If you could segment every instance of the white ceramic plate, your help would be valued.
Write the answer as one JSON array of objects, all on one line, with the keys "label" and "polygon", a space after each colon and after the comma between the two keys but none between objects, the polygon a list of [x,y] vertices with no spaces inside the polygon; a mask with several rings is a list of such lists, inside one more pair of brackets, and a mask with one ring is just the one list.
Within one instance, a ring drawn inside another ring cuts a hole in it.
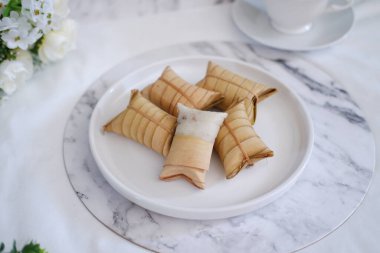
[{"label": "white ceramic plate", "polygon": [[352,8],[337,12],[327,13],[321,16],[314,21],[311,30],[302,34],[292,35],[279,32],[272,27],[263,5],[263,1],[251,0],[238,0],[233,4],[232,11],[233,20],[239,29],[249,37],[262,44],[275,48],[288,50],[303,51],[321,49],[337,43],[347,36],[354,23],[354,14]]},{"label": "white ceramic plate", "polygon": [[[225,218],[242,214],[251,211],[269,203],[274,200],[293,185],[305,166],[311,153],[313,141],[313,132],[311,120],[300,99],[282,83],[269,74],[249,64],[224,58],[198,56],[187,58],[178,58],[156,63],[128,74],[106,92],[95,107],[91,119],[89,132],[90,144],[93,155],[102,173],[108,182],[121,194],[133,202],[147,209],[169,216],[188,219],[212,219]],[[129,101],[130,90],[136,88],[141,89],[154,81],[159,77],[165,66],[170,65],[181,76],[193,84],[205,75],[208,60],[212,60],[221,65],[246,77],[254,79],[277,88],[280,92],[259,104],[258,113],[255,129],[269,147],[274,150],[275,156],[257,163],[255,166],[245,169],[232,179],[226,181],[223,169],[218,157],[214,152],[206,181],[206,190],[201,190],[196,188],[185,180],[167,182],[159,180],[159,176],[164,160],[160,155],[142,145],[112,133],[101,133],[102,126],[126,107]]]}]

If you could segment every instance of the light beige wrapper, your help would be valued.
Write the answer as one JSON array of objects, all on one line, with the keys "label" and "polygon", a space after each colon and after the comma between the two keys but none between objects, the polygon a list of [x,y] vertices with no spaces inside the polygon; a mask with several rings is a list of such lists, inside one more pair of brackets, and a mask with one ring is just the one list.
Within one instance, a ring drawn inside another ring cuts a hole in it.
[{"label": "light beige wrapper", "polygon": [[142,95],[148,99],[153,103],[165,111],[177,117],[178,113],[177,104],[180,103],[185,105],[188,107],[203,110],[210,108],[219,103],[224,99],[220,92],[207,90],[187,82],[179,76],[168,66],[165,69],[160,77],[152,84],[146,87],[142,91]]},{"label": "light beige wrapper", "polygon": [[126,109],[121,112],[103,127],[104,131],[118,134],[133,140],[165,156],[169,153],[171,142],[174,135],[176,124],[176,118],[173,116],[162,110],[142,96],[138,90],[132,90],[129,104]]},{"label": "light beige wrapper", "polygon": [[233,178],[235,176],[244,168],[249,165],[252,165],[256,162],[262,159],[273,156],[273,151],[269,149],[253,129],[248,119],[245,106],[243,101],[242,101],[227,111],[228,115],[220,129],[216,139],[214,148],[215,148],[224,166],[225,174],[227,179]]},{"label": "light beige wrapper", "polygon": [[209,154],[211,154],[213,148],[213,144],[192,136],[176,135],[171,146],[171,150],[165,161],[164,168],[160,176],[160,179],[165,180],[171,180],[183,177],[197,187],[203,189],[205,188],[205,181],[206,173],[209,168],[210,162]]},{"label": "light beige wrapper", "polygon": [[[224,111],[226,110],[238,102],[243,100],[246,98],[254,103],[259,102],[272,95],[276,92],[275,88],[268,87],[268,86],[243,77],[210,61],[208,64],[207,70],[205,78],[198,82],[197,86],[204,88],[211,91],[220,92],[224,97],[223,101],[216,106]],[[247,110],[248,117],[252,124],[254,123],[254,119],[255,111]],[[254,105],[253,108],[257,108]]]},{"label": "light beige wrapper", "polygon": [[168,156],[166,158],[160,177],[161,180],[170,180],[180,178],[184,178],[200,189],[205,189],[205,184],[206,174],[209,168],[212,151],[214,142],[223,120],[227,117],[226,113],[203,111],[186,107],[185,105],[179,104],[179,115],[177,121],[178,125],[176,131]]}]

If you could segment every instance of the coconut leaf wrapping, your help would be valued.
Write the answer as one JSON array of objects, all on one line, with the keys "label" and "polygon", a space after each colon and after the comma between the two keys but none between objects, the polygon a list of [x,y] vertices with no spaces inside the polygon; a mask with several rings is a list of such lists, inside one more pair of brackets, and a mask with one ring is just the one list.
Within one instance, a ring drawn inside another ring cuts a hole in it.
[{"label": "coconut leaf wrapping", "polygon": [[178,116],[177,104],[181,103],[188,107],[202,110],[210,108],[219,103],[223,100],[223,96],[218,92],[205,89],[187,82],[179,76],[168,66],[165,69],[160,77],[152,84],[142,90],[142,95],[148,99],[153,103],[165,111],[175,116]]},{"label": "coconut leaf wrapping", "polygon": [[256,162],[262,159],[273,156],[273,151],[269,149],[253,129],[247,115],[244,100],[227,110],[228,115],[220,129],[216,139],[214,148],[215,148],[223,164],[227,180],[228,179],[232,178],[236,175],[244,168],[249,165],[252,165]]},{"label": "coconut leaf wrapping", "polygon": [[[276,89],[243,77],[210,61],[208,64],[207,70],[205,78],[198,82],[197,86],[204,88],[211,91],[220,92],[224,97],[223,101],[216,106],[222,110],[226,110],[234,104],[246,98],[250,100],[254,103],[259,102],[272,95],[276,92]],[[253,111],[247,111],[250,120],[253,125],[254,122],[253,117],[254,113]],[[255,98],[257,101],[253,101]],[[256,108],[255,106],[252,107]]]},{"label": "coconut leaf wrapping", "polygon": [[132,90],[129,104],[126,109],[119,114],[104,126],[104,131],[108,132],[112,132],[123,136],[138,142],[155,151],[164,156],[168,154],[171,142],[174,135],[176,124],[176,118],[173,116],[162,110],[142,96],[138,90]]},{"label": "coconut leaf wrapping", "polygon": [[[246,98],[242,100],[246,111],[249,122],[253,125],[254,124],[256,120],[257,108],[257,97],[255,96],[250,99]],[[237,104],[235,103],[231,105],[227,110],[231,108]]]},{"label": "coconut leaf wrapping", "polygon": [[190,182],[195,186],[204,190],[205,184],[206,174],[209,168],[211,156],[215,139],[218,133],[220,127],[227,114],[219,112],[202,111],[189,108],[181,104],[178,104],[179,114],[177,121],[178,125],[176,131],[168,156],[166,158],[162,171],[160,175],[160,179],[165,180],[169,180],[183,178]]}]

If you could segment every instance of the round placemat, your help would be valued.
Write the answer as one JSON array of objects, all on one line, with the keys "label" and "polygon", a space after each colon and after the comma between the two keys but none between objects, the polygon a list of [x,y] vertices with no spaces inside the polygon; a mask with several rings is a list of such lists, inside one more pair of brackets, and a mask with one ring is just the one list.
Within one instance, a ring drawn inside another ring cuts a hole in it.
[{"label": "round placemat", "polygon": [[[153,251],[167,252],[291,252],[307,246],[329,234],[350,217],[360,204],[366,194],[372,177],[375,160],[375,148],[372,134],[359,108],[344,88],[324,72],[308,62],[291,54],[241,42],[197,42],[158,49],[124,61],[113,68],[99,78],[83,95],[73,109],[64,132],[63,151],[65,165],[68,177],[78,197],[91,213],[108,228],[129,241]],[[178,219],[158,214],[144,209],[134,204],[117,193],[103,178],[91,154],[88,139],[88,131],[91,114],[98,100],[107,89],[130,72],[157,61],[177,57],[189,56],[206,55],[219,56],[242,60],[270,72],[297,93],[303,100],[313,120],[315,139],[312,155],[303,173],[291,189],[275,201],[251,213],[227,219],[204,221]]]}]

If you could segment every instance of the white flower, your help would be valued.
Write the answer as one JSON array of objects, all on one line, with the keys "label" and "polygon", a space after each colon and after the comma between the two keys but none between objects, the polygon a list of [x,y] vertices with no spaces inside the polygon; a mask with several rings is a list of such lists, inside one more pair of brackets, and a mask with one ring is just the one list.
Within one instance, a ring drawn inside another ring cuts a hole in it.
[{"label": "white flower", "polygon": [[4,31],[9,29],[13,29],[18,27],[18,25],[15,19],[8,17],[4,17],[4,18],[0,20],[0,31]]},{"label": "white flower", "polygon": [[4,17],[0,22],[0,31],[3,31],[1,35],[2,40],[6,43],[7,47],[12,49],[19,48],[25,50],[31,45],[35,43],[43,34],[37,28],[33,28],[32,26],[24,16],[19,16],[18,12],[12,11],[9,17]]},{"label": "white flower", "polygon": [[23,73],[23,79],[27,80],[31,78],[33,74],[33,59],[31,54],[29,51],[21,50],[17,50],[16,61],[18,61],[22,63],[24,65],[26,72]]},{"label": "white flower", "polygon": [[54,10],[53,0],[22,0],[22,14],[26,16],[30,19],[35,22],[39,19],[44,16],[50,16],[53,14]]},{"label": "white flower", "polygon": [[46,34],[40,47],[38,51],[39,58],[45,63],[59,60],[63,58],[69,51],[75,49],[76,31],[76,23],[70,19],[64,20],[60,29],[58,30],[53,30]]},{"label": "white flower", "polygon": [[[0,31],[5,31],[5,30],[18,28],[19,24],[19,21],[20,17],[18,13],[14,11],[12,11],[9,17],[5,17],[0,20]],[[26,20],[24,17],[23,21]]]},{"label": "white flower", "polygon": [[2,62],[0,66],[0,88],[8,95],[10,95],[16,90],[17,86],[17,81],[19,74],[25,72],[26,70],[23,65],[23,64],[17,61],[11,61],[7,60],[3,62]]},{"label": "white flower", "polygon": [[68,0],[54,0],[54,13],[53,13],[51,21],[52,21],[51,26],[53,30],[55,30],[60,29],[62,22],[66,19],[69,14],[70,11],[68,7]]},{"label": "white flower", "polygon": [[32,76],[33,72],[33,63],[31,54],[28,51],[18,50],[16,60],[7,60],[3,61],[0,65],[0,87],[7,95],[11,95],[17,88],[19,86],[23,84]]},{"label": "white flower", "polygon": [[68,16],[70,11],[68,5],[68,0],[54,0],[54,16],[57,16],[61,18],[66,18]]},{"label": "white flower", "polygon": [[53,4],[53,0],[22,0],[22,9],[21,11],[22,15],[26,17],[33,25],[33,26],[38,28],[45,33],[51,30],[52,28],[52,20],[54,9]]}]

